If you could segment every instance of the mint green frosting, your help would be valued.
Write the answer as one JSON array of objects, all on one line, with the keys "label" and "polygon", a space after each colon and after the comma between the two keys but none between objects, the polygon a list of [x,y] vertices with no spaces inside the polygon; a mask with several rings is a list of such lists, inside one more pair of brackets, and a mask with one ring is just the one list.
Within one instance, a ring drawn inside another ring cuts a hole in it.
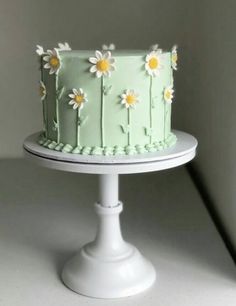
[{"label": "mint green frosting", "polygon": [[169,134],[167,138],[163,141],[156,142],[152,144],[142,145],[137,145],[133,146],[127,145],[123,147],[119,146],[107,147],[102,148],[97,146],[91,147],[87,146],[81,147],[73,147],[68,144],[61,144],[57,145],[54,140],[46,139],[44,133],[39,136],[38,143],[47,148],[67,153],[79,154],[88,155],[126,155],[141,154],[149,152],[153,152],[160,151],[171,146],[175,144],[177,140],[176,136],[172,133]]},{"label": "mint green frosting", "polygon": [[[89,57],[94,56],[94,51],[59,51],[61,67],[57,74],[50,75],[47,69],[42,68],[42,78],[46,88],[47,94],[43,104],[43,108],[45,131],[44,136],[40,137],[39,144],[53,150],[75,154],[92,155],[132,155],[158,151],[174,145],[176,138],[171,132],[171,104],[164,103],[163,92],[165,87],[173,84],[173,73],[171,65],[171,52],[162,53],[162,68],[159,76],[153,77],[147,74],[145,67],[145,58],[149,51],[113,51],[112,56],[115,60],[116,70],[111,73],[111,77],[96,78],[89,70],[92,65],[89,61]],[[88,101],[80,111],[74,110],[72,106],[68,104],[70,100],[69,95],[73,88],[82,88],[87,95]],[[131,108],[127,109],[121,103],[121,94],[128,89],[133,89],[139,96],[139,102],[135,109]]]}]

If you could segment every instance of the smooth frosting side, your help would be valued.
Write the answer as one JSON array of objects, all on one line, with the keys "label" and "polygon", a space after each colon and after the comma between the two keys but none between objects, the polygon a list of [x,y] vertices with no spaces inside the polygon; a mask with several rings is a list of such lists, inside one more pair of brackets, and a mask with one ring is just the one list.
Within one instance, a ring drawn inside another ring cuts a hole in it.
[{"label": "smooth frosting side", "polygon": [[[99,155],[138,154],[157,151],[169,147],[175,143],[176,138],[171,132],[171,105],[173,97],[173,51],[162,53],[160,49],[153,51],[115,51],[104,53],[97,51],[71,51],[67,49],[60,49],[48,50],[46,57],[44,51],[40,49],[38,55],[43,54],[41,58],[41,83],[46,94],[43,96],[44,134],[39,143],[50,149],[77,154]],[[110,69],[109,74],[101,74],[98,70],[106,67]],[[152,70],[158,60],[159,65],[156,71]],[[76,104],[79,100],[84,102],[81,104]],[[59,62],[57,67],[52,65]]]},{"label": "smooth frosting side", "polygon": [[141,154],[149,152],[154,152],[163,150],[172,146],[176,143],[177,137],[171,131],[164,141],[156,141],[151,144],[141,145],[139,144],[135,145],[117,146],[119,145],[102,147],[96,146],[73,146],[69,144],[59,143],[59,145],[56,141],[47,139],[43,133],[39,136],[38,143],[43,146],[50,149],[62,152],[75,154],[92,155],[128,155]]}]

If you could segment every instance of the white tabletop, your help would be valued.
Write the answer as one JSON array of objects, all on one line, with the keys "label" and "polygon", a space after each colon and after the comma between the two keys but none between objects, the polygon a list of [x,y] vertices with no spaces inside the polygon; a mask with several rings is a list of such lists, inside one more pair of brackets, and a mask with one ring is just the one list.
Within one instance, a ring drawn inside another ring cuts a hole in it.
[{"label": "white tabletop", "polygon": [[176,144],[172,147],[161,151],[136,155],[114,156],[83,155],[77,154],[59,152],[45,148],[37,143],[39,133],[35,133],[27,138],[24,143],[24,147],[25,155],[39,165],[46,167],[64,171],[85,173],[104,174],[118,174],[137,173],[157,171],[175,167],[186,163],[193,159],[196,154],[197,140],[193,136],[181,131],[174,131],[174,132],[178,139]]}]

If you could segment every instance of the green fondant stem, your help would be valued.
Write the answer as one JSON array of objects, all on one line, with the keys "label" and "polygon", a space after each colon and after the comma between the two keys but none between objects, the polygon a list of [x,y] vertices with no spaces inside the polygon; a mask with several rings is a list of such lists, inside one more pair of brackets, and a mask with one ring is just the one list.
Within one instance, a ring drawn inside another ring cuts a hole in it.
[{"label": "green fondant stem", "polygon": [[131,128],[130,125],[131,117],[130,106],[128,109],[128,124],[129,128],[128,133],[128,145],[131,145],[131,134],[130,136],[131,132]]},{"label": "green fondant stem", "polygon": [[80,144],[80,107],[78,107],[77,110],[77,148]]},{"label": "green fondant stem", "polygon": [[164,139],[163,139],[165,142],[166,134],[166,103],[164,100]]},{"label": "green fondant stem", "polygon": [[45,137],[47,137],[47,133],[46,122],[45,107],[46,109],[45,102],[46,96],[45,98],[42,102],[42,106],[43,118],[43,125],[45,133]]},{"label": "green fondant stem", "polygon": [[[45,136],[48,137],[47,124],[47,119],[46,110],[47,102],[46,104],[47,94],[47,88],[46,90],[46,95],[43,101],[42,101],[43,117],[43,123],[45,132]],[[43,60],[41,55],[40,62],[40,66],[41,76],[41,80],[43,83],[44,85],[43,70]]]},{"label": "green fondant stem", "polygon": [[103,75],[101,78],[101,147],[104,147],[104,100],[103,85]]},{"label": "green fondant stem", "polygon": [[57,129],[57,143],[60,143],[60,136],[59,121],[59,108],[58,110],[59,102],[57,98],[56,101],[56,115]]},{"label": "green fondant stem", "polygon": [[[149,100],[150,100],[149,102],[150,106],[149,104],[150,118],[150,127],[152,133],[152,75],[151,77],[150,75],[150,81],[149,96]],[[151,132],[150,137],[150,145],[152,142],[152,134]]]},{"label": "green fondant stem", "polygon": [[[57,130],[57,143],[60,143],[60,131],[59,116],[59,101],[57,96],[56,101],[56,114]],[[56,97],[58,93],[58,91],[57,93],[58,89],[58,76],[59,75],[55,74],[55,81],[56,93]]]}]

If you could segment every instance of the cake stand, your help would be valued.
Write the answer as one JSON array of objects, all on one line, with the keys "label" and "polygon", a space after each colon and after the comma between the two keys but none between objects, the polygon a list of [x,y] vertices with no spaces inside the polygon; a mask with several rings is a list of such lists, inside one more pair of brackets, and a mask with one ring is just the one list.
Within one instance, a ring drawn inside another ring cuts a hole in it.
[{"label": "cake stand", "polygon": [[176,145],[171,148],[157,152],[131,156],[90,156],[59,152],[47,149],[37,144],[38,133],[32,135],[27,138],[24,143],[24,148],[25,156],[37,164],[45,167],[65,171],[82,173],[99,174],[99,196],[98,201],[95,205],[95,211],[98,216],[98,227],[95,240],[87,244],[70,260],[66,264],[62,272],[62,279],[65,284],[74,291],[87,296],[99,298],[116,298],[134,295],[147,289],[155,282],[156,276],[155,270],[151,263],[133,246],[123,240],[120,227],[119,215],[124,207],[118,196],[119,174],[141,173],[154,171],[158,171],[183,165],[193,159],[196,153],[197,141],[194,137],[186,133],[179,131],[174,131],[178,139]]}]

